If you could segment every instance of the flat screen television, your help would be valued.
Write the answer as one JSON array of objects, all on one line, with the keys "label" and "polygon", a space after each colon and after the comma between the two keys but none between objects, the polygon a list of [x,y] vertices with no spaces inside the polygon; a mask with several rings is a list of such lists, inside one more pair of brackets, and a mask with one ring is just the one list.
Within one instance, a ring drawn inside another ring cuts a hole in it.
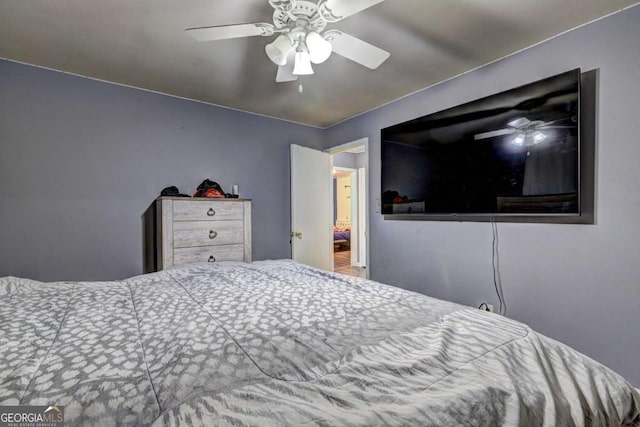
[{"label": "flat screen television", "polygon": [[579,216],[581,212],[580,193],[580,117],[581,77],[580,68],[387,128],[381,130],[381,155],[382,213],[389,216],[441,216],[465,217],[484,216],[490,218],[505,216]]}]

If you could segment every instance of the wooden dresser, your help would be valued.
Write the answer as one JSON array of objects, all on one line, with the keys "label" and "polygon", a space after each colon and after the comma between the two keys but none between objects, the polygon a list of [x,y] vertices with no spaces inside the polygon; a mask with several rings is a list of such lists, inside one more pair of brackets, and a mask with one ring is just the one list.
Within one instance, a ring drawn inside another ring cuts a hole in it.
[{"label": "wooden dresser", "polygon": [[161,197],[156,200],[155,205],[154,271],[165,269],[175,265],[198,262],[235,261],[251,262],[251,201],[247,199],[224,199],[202,198]]}]

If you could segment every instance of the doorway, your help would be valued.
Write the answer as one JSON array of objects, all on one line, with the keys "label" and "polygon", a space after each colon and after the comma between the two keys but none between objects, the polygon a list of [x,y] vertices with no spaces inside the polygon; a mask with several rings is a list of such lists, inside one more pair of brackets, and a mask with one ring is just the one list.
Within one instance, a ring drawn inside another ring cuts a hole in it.
[{"label": "doorway", "polygon": [[332,250],[333,250],[334,271],[340,273],[363,278],[368,278],[368,234],[367,230],[368,206],[368,179],[368,137],[359,140],[333,147],[325,151],[331,154],[332,170],[332,184],[333,229],[334,237]]},{"label": "doorway", "polygon": [[[349,256],[341,263],[347,265],[339,272],[369,278],[370,247],[368,229],[369,214],[368,137],[352,142],[321,151],[292,144],[290,148],[291,222],[290,242],[292,259],[305,264],[329,271],[335,271],[335,247],[332,229],[337,225],[332,214],[333,209],[332,170],[334,156],[344,153],[356,156],[351,168],[357,172],[350,176],[357,181],[352,188],[359,188],[350,199],[352,204],[357,204],[357,208],[353,208],[350,220]],[[342,253],[340,258],[345,258],[346,254]]]}]

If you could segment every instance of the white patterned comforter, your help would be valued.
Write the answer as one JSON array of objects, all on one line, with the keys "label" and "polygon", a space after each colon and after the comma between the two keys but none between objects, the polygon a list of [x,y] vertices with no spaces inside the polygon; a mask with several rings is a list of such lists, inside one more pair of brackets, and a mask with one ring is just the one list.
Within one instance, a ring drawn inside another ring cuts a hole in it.
[{"label": "white patterned comforter", "polygon": [[617,374],[572,349],[532,331],[527,326],[508,319],[370,281],[328,273],[289,261],[267,261],[250,264],[234,263],[199,264],[114,282],[44,283],[8,277],[0,280],[0,405],[64,404],[66,425],[400,425],[469,426],[522,425],[542,426],[569,425],[615,426],[639,424],[640,395]]}]

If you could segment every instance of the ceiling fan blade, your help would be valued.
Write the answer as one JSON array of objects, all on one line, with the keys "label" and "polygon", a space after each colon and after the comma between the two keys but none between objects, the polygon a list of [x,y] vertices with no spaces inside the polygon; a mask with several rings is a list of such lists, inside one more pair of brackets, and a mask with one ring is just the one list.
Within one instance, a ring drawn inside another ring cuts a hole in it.
[{"label": "ceiling fan blade", "polygon": [[498,130],[481,133],[474,135],[474,140],[478,140],[490,138],[498,136],[507,135],[511,134],[517,131],[517,129],[510,128],[506,128],[504,129],[500,129]]},{"label": "ceiling fan blade", "polygon": [[324,36],[332,45],[334,52],[346,58],[371,69],[377,69],[384,61],[390,57],[390,53],[359,39],[350,35],[337,30],[326,31]]},{"label": "ceiling fan blade", "polygon": [[191,28],[184,30],[197,41],[210,41],[236,38],[254,36],[269,36],[273,35],[275,27],[271,24],[265,23],[253,23],[247,24],[228,25],[196,28]]},{"label": "ceiling fan blade", "polygon": [[383,0],[322,0],[318,5],[318,9],[322,18],[328,22],[336,22],[370,7],[382,2]]},{"label": "ceiling fan blade", "polygon": [[511,126],[516,128],[520,128],[525,127],[531,123],[531,121],[525,117],[521,117],[516,119],[515,119],[507,123],[508,126]]},{"label": "ceiling fan blade", "polygon": [[571,129],[577,127],[575,126],[563,126],[557,125],[559,126],[536,126],[535,128],[536,130],[553,129]]},{"label": "ceiling fan blade", "polygon": [[552,126],[562,126],[566,127],[569,125],[564,124],[564,125],[559,124],[563,122],[567,123],[568,120],[571,121],[571,117],[564,117],[566,118],[562,118],[545,122],[539,123],[541,124],[534,126],[537,128],[547,127]]},{"label": "ceiling fan blade", "polygon": [[295,52],[292,48],[287,57],[287,61],[284,66],[279,66],[276,77],[276,82],[280,83],[281,82],[288,82],[297,80],[298,76],[293,74],[294,67],[295,63]]}]

